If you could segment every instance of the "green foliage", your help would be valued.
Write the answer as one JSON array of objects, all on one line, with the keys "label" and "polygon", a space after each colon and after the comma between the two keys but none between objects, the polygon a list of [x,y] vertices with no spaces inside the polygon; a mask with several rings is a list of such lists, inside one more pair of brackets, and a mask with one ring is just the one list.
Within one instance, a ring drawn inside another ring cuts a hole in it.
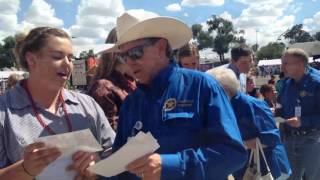
[{"label": "green foliage", "polygon": [[79,59],[77,60],[84,60],[85,59],[86,60],[90,57],[94,57],[94,53],[92,49],[88,50],[90,51],[82,51],[79,56]]},{"label": "green foliage", "polygon": [[202,27],[202,25],[200,24],[194,24],[193,26],[192,24],[191,30],[192,28],[193,36],[194,37],[198,37],[201,31],[202,32],[203,32]]},{"label": "green foliage", "polygon": [[318,32],[316,32],[313,36],[314,40],[320,41],[320,31]]},{"label": "green foliage", "polygon": [[[220,58],[220,62],[223,62],[224,60],[224,53],[227,53],[230,47],[229,47],[231,42],[234,42],[236,33],[233,27],[233,26],[232,22],[215,15],[213,15],[212,18],[207,21],[207,23],[209,27],[209,29],[208,29],[210,33],[214,31],[216,33],[216,37],[214,39],[213,47],[213,51],[217,52]],[[240,40],[242,41],[245,39],[244,38]]]},{"label": "green foliage", "polygon": [[274,59],[281,58],[281,56],[283,52],[285,49],[285,44],[281,43],[273,42],[265,46],[260,48],[260,49],[257,53],[257,58],[258,60],[267,59]]},{"label": "green foliage", "polygon": [[3,44],[0,44],[0,68],[7,67],[11,67],[15,65],[15,57],[13,52],[15,45],[15,37],[11,36],[9,36],[4,39],[3,40]]},{"label": "green foliage", "polygon": [[289,43],[294,43],[309,42],[314,40],[310,33],[303,30],[303,26],[302,24],[299,24],[295,25],[290,29],[285,32],[283,36],[286,38],[284,39],[289,39]]},{"label": "green foliage", "polygon": [[200,31],[198,36],[197,39],[197,40],[199,44],[198,46],[199,50],[206,48],[212,47],[213,42],[214,44],[214,40],[213,38],[210,34],[209,32],[201,31]]},{"label": "green foliage", "polygon": [[254,52],[258,52],[257,51],[259,47],[259,45],[257,44],[255,44],[251,46],[251,48]]}]

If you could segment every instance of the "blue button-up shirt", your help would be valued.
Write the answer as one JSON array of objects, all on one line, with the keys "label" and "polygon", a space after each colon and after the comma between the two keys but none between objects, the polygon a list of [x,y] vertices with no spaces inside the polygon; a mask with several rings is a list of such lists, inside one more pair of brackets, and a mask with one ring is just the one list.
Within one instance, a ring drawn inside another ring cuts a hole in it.
[{"label": "blue button-up shirt", "polygon": [[[295,117],[295,107],[301,106],[301,129],[320,128],[320,74],[318,70],[308,67],[305,73],[299,82],[295,82],[294,80],[290,78],[285,81],[282,88],[281,92],[279,96],[280,104],[282,105],[281,114],[282,118],[290,118]],[[285,123],[285,127],[289,129],[295,129],[290,126]]]},{"label": "blue button-up shirt", "polygon": [[[127,97],[120,111],[120,119],[116,139],[113,147],[115,151],[127,142],[127,138],[135,134],[134,127],[137,121],[141,121],[143,125],[141,130],[145,132],[150,131],[157,140],[161,147],[157,151],[161,156],[162,166],[161,179],[224,179],[230,174],[243,166],[247,157],[231,106],[221,86],[209,75],[199,72],[178,67],[175,63],[171,63],[168,67],[159,73],[150,86],[141,86],[132,94]],[[118,176],[121,179],[136,179],[137,177],[129,173],[125,173]]]},{"label": "blue button-up shirt", "polygon": [[[250,96],[239,92],[231,99],[231,103],[235,113],[237,120],[238,125],[243,139],[248,140],[254,138],[259,138],[262,144],[268,146],[264,150],[265,155],[272,174],[274,178],[280,177],[281,173],[290,174],[291,172],[289,163],[286,152],[282,143],[281,143],[279,130],[276,126],[272,113],[266,102]],[[262,158],[261,159],[261,169],[262,173],[267,173],[267,170]],[[241,179],[244,173],[245,168],[234,175]]]}]

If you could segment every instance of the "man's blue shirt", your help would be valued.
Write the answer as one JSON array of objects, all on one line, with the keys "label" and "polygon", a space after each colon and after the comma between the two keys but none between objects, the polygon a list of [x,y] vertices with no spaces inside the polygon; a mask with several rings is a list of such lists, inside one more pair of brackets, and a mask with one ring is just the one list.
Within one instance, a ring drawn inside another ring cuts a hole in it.
[{"label": "man's blue shirt", "polygon": [[[289,78],[284,82],[281,92],[279,96],[280,104],[282,105],[281,114],[282,118],[290,118],[295,117],[295,107],[301,106],[301,129],[320,128],[320,75],[319,71],[311,67],[307,67],[306,72],[303,76],[299,82],[295,82],[293,79]],[[285,123],[285,127],[291,129],[293,128]]]},{"label": "man's blue shirt", "polygon": [[[171,63],[168,67],[160,72],[154,79],[150,86],[141,86],[132,94],[127,97],[120,111],[120,118],[117,135],[113,148],[116,151],[127,142],[127,138],[137,133],[135,129],[133,128],[137,121],[141,121],[143,125],[141,130],[145,132],[150,131],[157,140],[161,147],[157,151],[161,156],[162,166],[161,179],[225,179],[228,175],[242,167],[246,160],[247,155],[245,151],[233,111],[226,95],[221,86],[210,76],[203,73],[178,67],[175,63]],[[128,173],[119,174],[119,179],[136,179],[137,177]]]},{"label": "man's blue shirt", "polygon": [[[239,92],[231,99],[231,103],[235,113],[237,121],[243,140],[247,140],[255,138],[259,138],[262,144],[266,146],[264,150],[265,155],[272,174],[274,178],[280,177],[281,173],[290,174],[291,172],[289,163],[286,152],[282,143],[281,143],[279,130],[276,126],[274,118],[272,113],[267,103],[263,101],[245,94]],[[240,180],[243,175],[246,168],[246,166],[243,169],[235,174]],[[261,163],[261,169],[262,173],[267,173],[265,163]]]}]

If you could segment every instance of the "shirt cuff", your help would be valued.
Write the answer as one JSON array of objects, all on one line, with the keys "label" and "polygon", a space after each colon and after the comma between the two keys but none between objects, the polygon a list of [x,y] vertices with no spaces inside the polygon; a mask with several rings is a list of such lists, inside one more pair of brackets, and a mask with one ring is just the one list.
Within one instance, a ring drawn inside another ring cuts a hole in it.
[{"label": "shirt cuff", "polygon": [[162,154],[161,157],[162,168],[161,173],[161,179],[180,179],[182,178],[184,173],[182,167],[181,163],[180,156],[179,154]]}]

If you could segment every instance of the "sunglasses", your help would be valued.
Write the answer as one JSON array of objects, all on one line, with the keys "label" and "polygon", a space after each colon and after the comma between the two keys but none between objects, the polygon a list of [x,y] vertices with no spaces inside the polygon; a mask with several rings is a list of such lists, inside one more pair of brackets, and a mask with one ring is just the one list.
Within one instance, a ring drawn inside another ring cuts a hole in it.
[{"label": "sunglasses", "polygon": [[132,61],[135,61],[143,57],[144,53],[144,48],[149,46],[154,45],[155,42],[154,41],[146,40],[144,44],[134,47],[128,50],[127,52],[121,53],[118,54],[118,58],[125,62],[127,62],[127,61],[129,57]]}]

